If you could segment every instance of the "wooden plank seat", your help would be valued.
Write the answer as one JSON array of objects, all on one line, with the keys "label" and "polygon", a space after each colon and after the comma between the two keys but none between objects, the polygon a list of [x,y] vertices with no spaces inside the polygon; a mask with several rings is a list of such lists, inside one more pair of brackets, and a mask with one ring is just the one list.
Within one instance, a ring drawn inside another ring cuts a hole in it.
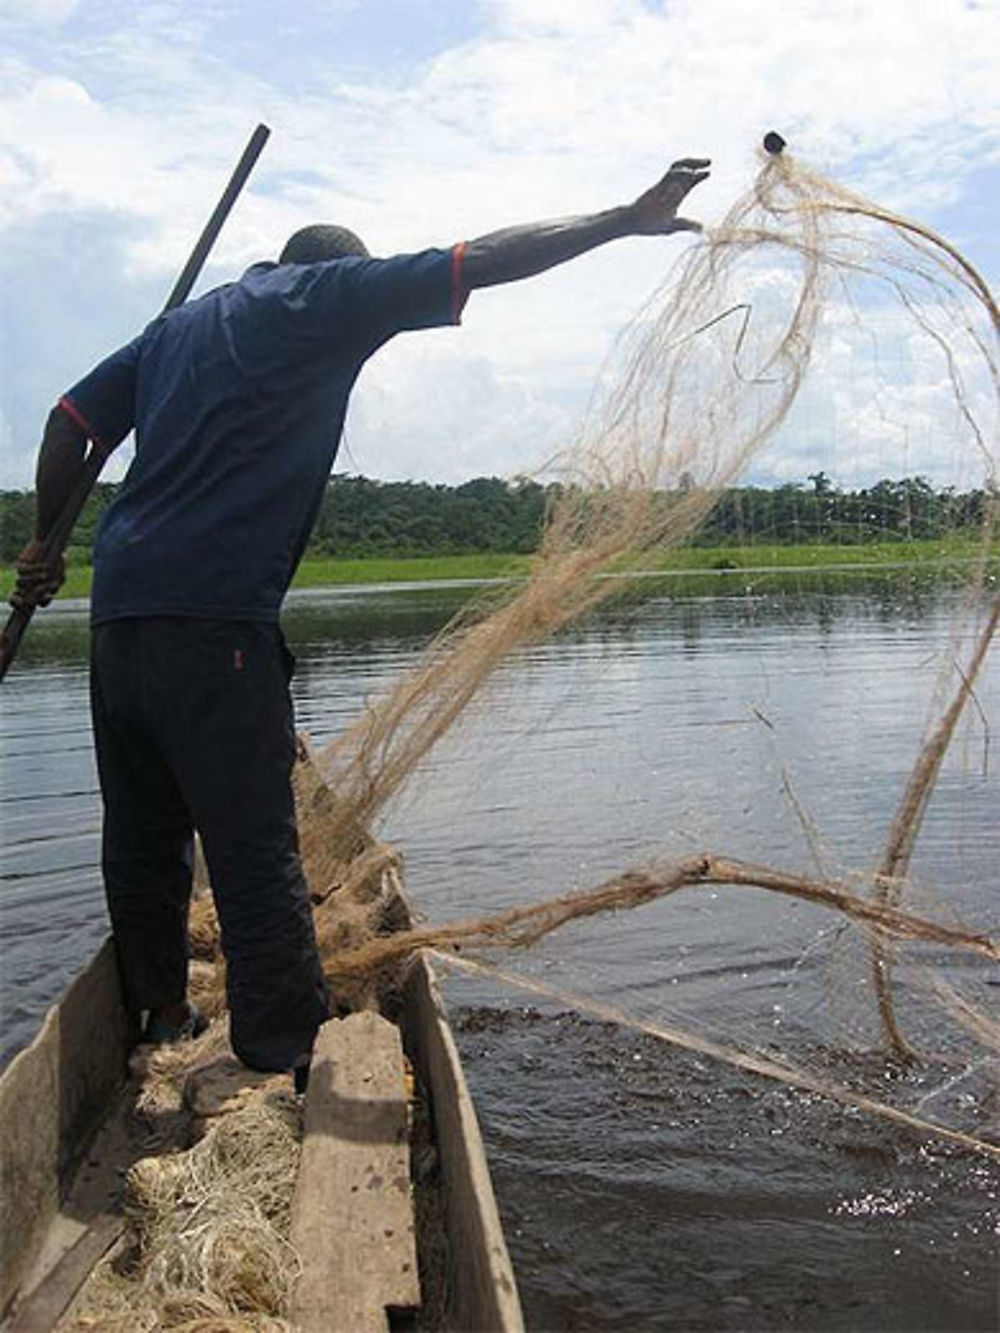
[{"label": "wooden plank seat", "polygon": [[410,1183],[407,1102],[400,1030],[375,1012],[364,1011],[325,1023],[317,1038],[305,1106],[303,1147],[293,1202],[291,1239],[303,1262],[295,1297],[293,1322],[304,1333],[384,1333],[397,1318],[420,1307],[420,1295]]}]

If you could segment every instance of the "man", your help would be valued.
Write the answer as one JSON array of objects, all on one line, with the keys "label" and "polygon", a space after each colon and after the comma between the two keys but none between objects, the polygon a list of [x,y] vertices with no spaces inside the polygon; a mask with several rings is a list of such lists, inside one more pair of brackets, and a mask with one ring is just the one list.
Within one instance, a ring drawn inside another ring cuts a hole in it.
[{"label": "man", "polygon": [[634,203],[593,215],[512,228],[448,249],[374,260],[358,238],[340,227],[309,226],[289,239],[277,263],[254,264],[241,279],[156,319],[139,337],[107,358],[65,395],[49,417],[38,461],[36,539],[22,554],[14,605],[45,605],[61,581],[62,570],[42,567],[39,547],[77,480],[87,441],[109,453],[135,428],[136,456],[95,542],[92,604],[92,713],[104,809],[103,872],[126,1003],[136,1012],[147,1011],[146,1040],[174,1040],[194,1032],[199,1018],[187,1001],[187,925],[194,828],[201,833],[227,959],[232,1047],[245,1064],[263,1070],[307,1069],[314,1035],[330,1009],[298,849],[290,781],[295,732],[288,686],[293,664],[279,628],[280,604],[307,542],[335,456],[350,390],[366,358],[398,332],[457,323],[470,290],[529,277],[619,237],[699,229],[676,211],[690,190],[708,175],[706,159],[683,159]]}]

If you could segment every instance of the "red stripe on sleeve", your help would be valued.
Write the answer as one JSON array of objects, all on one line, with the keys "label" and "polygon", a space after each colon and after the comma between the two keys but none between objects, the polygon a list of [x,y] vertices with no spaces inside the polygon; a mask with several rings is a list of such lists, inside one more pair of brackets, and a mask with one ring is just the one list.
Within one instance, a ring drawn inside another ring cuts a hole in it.
[{"label": "red stripe on sleeve", "polygon": [[68,395],[63,395],[59,400],[58,406],[64,410],[82,430],[86,433],[88,437],[93,437],[94,433],[88,422],[83,416]]},{"label": "red stripe on sleeve", "polygon": [[66,413],[97,447],[103,450],[106,448],[102,439],[79,410],[68,395],[63,395],[59,400],[58,406]]},{"label": "red stripe on sleeve", "polygon": [[452,304],[451,309],[453,322],[458,323],[468,297],[468,293],[463,286],[462,277],[462,268],[467,243],[463,241],[455,245],[452,252],[451,287]]}]

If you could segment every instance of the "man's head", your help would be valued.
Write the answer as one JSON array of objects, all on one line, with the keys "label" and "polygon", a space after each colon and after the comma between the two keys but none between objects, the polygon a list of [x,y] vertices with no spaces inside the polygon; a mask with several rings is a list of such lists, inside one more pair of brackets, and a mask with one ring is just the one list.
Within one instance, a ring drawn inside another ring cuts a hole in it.
[{"label": "man's head", "polygon": [[295,263],[306,264],[342,258],[348,256],[367,256],[369,252],[359,237],[346,228],[328,224],[315,224],[303,228],[293,234],[286,243],[279,257],[279,263]]}]

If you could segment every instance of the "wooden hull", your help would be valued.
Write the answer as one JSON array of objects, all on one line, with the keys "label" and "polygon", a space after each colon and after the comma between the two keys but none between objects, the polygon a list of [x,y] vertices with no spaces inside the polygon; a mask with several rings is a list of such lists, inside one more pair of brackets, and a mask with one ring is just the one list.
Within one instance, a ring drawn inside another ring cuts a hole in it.
[{"label": "wooden hull", "polygon": [[[137,1036],[123,1006],[112,942],[108,940],[70,987],[62,1002],[50,1010],[34,1043],[17,1055],[0,1079],[0,1307],[4,1311],[46,1263],[48,1250],[71,1245],[87,1231],[92,1219],[62,1216],[62,1227],[56,1226],[82,1159],[123,1085],[128,1054]],[[58,1241],[52,1233],[54,1228],[63,1233]]]},{"label": "wooden hull", "polygon": [[[125,1079],[127,1058],[136,1037],[122,1004],[113,949],[109,940],[72,985],[62,1003],[50,1011],[36,1040],[13,1061],[0,1080],[0,1296],[11,1333],[52,1328],[88,1272],[122,1230],[111,1195],[119,1183],[113,1170],[101,1178],[100,1148],[90,1148],[114,1139],[115,1127],[108,1125]],[[397,1015],[404,1046],[429,1101],[437,1141],[445,1235],[440,1251],[447,1256],[448,1322],[457,1329],[514,1332],[523,1328],[516,1286],[499,1219],[476,1116],[438,989],[428,962],[418,954],[403,975],[401,1013]]]}]

